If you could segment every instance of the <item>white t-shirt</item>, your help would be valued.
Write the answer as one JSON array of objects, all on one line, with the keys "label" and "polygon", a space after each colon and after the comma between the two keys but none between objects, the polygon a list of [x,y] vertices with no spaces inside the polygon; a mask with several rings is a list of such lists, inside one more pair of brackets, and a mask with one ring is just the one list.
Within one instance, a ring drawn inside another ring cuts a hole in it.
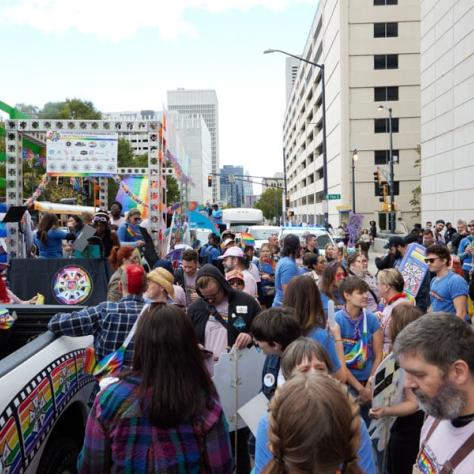
[{"label": "white t-shirt", "polygon": [[250,273],[254,278],[257,283],[259,283],[261,280],[260,271],[259,273],[258,267],[254,264],[256,263],[251,262],[248,270]]},{"label": "white t-shirt", "polygon": [[244,285],[245,283],[244,289],[243,291],[256,298],[258,295],[257,284],[255,279],[252,275],[249,270],[244,270],[241,272],[244,279]]},{"label": "white t-shirt", "polygon": [[[474,434],[474,420],[462,427],[457,428],[452,425],[450,420],[442,420],[431,435],[422,452],[418,457],[416,462],[416,466],[421,473],[438,474],[440,473],[444,465],[456,452],[460,448],[470,435]],[[455,474],[472,474],[474,471],[474,452],[471,452],[458,466],[454,471]],[[435,419],[429,415],[422,428],[420,440],[420,446],[426,437],[431,426]]]}]

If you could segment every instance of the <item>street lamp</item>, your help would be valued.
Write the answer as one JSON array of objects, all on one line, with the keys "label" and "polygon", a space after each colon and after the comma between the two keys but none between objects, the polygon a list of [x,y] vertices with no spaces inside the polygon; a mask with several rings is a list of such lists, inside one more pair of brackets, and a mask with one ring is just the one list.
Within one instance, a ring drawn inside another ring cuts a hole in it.
[{"label": "street lamp", "polygon": [[[322,109],[323,131],[323,189],[324,199],[323,201],[324,225],[327,230],[328,227],[328,206],[327,201],[328,193],[327,162],[326,130],[326,112],[325,89],[325,68],[324,64],[319,64],[298,56],[279,49],[267,49],[262,53],[267,54],[278,52],[314,66],[320,69],[321,73],[322,93]],[[284,165],[286,170],[286,160],[284,156]],[[286,196],[286,178],[285,180],[285,198]]]},{"label": "street lamp", "polygon": [[388,106],[388,108],[383,105],[378,105],[378,111],[387,110],[389,115],[389,177],[390,199],[390,212],[389,225],[391,233],[395,233],[395,219],[394,212],[395,208],[394,201],[394,171],[393,148],[393,141],[392,118],[392,108]]},{"label": "street lamp", "polygon": [[356,212],[355,201],[355,164],[359,157],[358,156],[358,150],[354,149],[352,153],[352,212],[354,213]]}]

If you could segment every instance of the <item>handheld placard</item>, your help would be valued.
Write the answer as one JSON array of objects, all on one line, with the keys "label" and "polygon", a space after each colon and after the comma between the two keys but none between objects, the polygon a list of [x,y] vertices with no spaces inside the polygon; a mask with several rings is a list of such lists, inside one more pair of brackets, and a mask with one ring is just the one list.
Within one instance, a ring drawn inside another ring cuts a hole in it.
[{"label": "handheld placard", "polygon": [[329,300],[328,303],[328,322],[329,326],[332,326],[336,324],[335,315],[335,307],[334,302],[333,300]]}]

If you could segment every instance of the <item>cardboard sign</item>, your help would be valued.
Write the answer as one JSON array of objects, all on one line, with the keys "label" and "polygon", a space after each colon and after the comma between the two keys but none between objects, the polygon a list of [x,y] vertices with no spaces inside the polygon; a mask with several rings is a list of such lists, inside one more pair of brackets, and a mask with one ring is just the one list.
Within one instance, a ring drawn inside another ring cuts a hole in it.
[{"label": "cardboard sign", "polygon": [[417,295],[428,270],[428,265],[424,261],[426,253],[425,247],[417,243],[413,243],[408,246],[405,255],[398,269],[403,276],[405,282],[404,291],[414,299]]}]

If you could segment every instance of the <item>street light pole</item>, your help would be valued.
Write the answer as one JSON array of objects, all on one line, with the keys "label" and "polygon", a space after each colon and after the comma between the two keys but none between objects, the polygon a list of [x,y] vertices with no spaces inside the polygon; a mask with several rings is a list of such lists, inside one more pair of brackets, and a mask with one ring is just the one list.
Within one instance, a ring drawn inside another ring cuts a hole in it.
[{"label": "street light pole", "polygon": [[[328,219],[328,203],[327,199],[328,193],[328,179],[327,172],[328,168],[327,161],[327,148],[326,137],[327,133],[326,122],[326,109],[325,86],[325,68],[324,64],[319,64],[298,56],[279,49],[269,49],[264,51],[264,54],[268,54],[276,52],[289,56],[319,68],[321,72],[322,92],[322,109],[323,131],[323,192],[324,196],[323,201],[324,227],[327,229],[329,224]],[[284,160],[284,161],[286,165],[286,160]]]},{"label": "street light pole", "polygon": [[390,107],[387,108],[382,105],[378,106],[378,110],[388,110],[389,116],[389,177],[390,199],[390,212],[389,217],[390,232],[395,233],[396,224],[395,211],[394,188],[394,170],[393,147],[393,140],[392,117],[392,108]]},{"label": "street light pole", "polygon": [[287,182],[286,160],[285,150],[283,148],[283,184],[284,188],[283,192],[282,213],[282,217],[283,225],[286,225],[287,218],[286,213],[287,215],[287,205],[286,205],[288,197]]},{"label": "street light pole", "polygon": [[358,150],[354,148],[352,158],[352,211],[355,215],[356,210],[355,201],[356,192],[355,191],[355,163],[358,159]]}]

